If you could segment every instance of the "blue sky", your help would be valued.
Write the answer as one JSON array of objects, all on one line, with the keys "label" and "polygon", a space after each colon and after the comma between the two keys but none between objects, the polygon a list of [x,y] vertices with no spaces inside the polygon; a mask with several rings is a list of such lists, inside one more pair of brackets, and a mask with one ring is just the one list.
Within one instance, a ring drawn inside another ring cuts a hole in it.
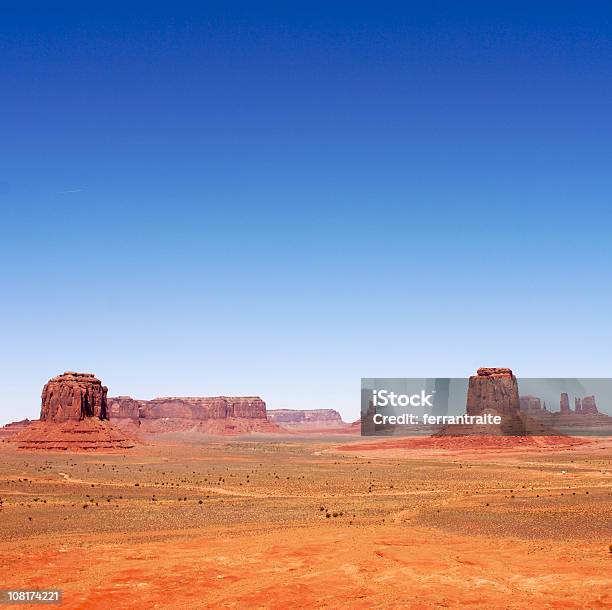
[{"label": "blue sky", "polygon": [[608,376],[612,373],[611,340],[612,10],[606,3],[472,3],[372,4],[168,3],[165,9],[137,3],[25,3],[4,6],[0,29],[1,118],[0,175],[1,332],[0,423],[37,415],[43,382],[64,370],[94,371],[109,387],[109,393],[148,398],[159,395],[260,394],[271,408],[338,408],[346,419],[358,418],[360,377],[466,376],[480,366],[511,366],[520,376]]}]

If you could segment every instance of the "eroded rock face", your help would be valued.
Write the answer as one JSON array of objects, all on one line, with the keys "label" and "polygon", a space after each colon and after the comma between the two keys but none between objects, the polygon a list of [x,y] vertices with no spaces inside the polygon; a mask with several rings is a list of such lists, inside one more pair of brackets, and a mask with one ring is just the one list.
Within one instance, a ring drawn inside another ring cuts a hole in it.
[{"label": "eroded rock face", "polygon": [[524,396],[520,396],[520,408],[522,412],[536,412],[541,410],[541,403],[540,398],[529,395]]},{"label": "eroded rock face", "polygon": [[15,442],[20,449],[55,451],[64,450],[73,451],[97,451],[120,450],[131,448],[135,444],[126,433],[114,426],[108,421],[107,398],[107,389],[93,374],[85,373],[67,372],[51,379],[44,387],[42,393],[41,420],[32,423],[10,438],[8,442]]},{"label": "eroded rock face", "polygon": [[469,382],[466,409],[467,415],[478,415],[488,410],[492,410],[503,415],[514,415],[520,411],[520,405],[517,381],[510,368],[479,368],[476,376],[470,376]]},{"label": "eroded rock face", "polygon": [[107,408],[107,388],[91,373],[66,372],[53,378],[43,387],[40,421],[52,421],[56,422],[77,421],[92,417],[104,420],[108,419]]},{"label": "eroded rock face", "polygon": [[569,404],[569,397],[567,393],[561,393],[560,398],[560,412],[563,414],[567,414],[571,413],[571,410]]},{"label": "eroded rock face", "polygon": [[596,405],[595,396],[587,396],[582,399],[582,414],[597,414],[599,413],[598,409]]},{"label": "eroded rock face", "polygon": [[128,419],[138,423],[139,419],[139,409],[141,405],[141,401],[136,400],[128,396],[119,396],[117,397],[112,397],[107,399],[108,407],[108,415],[111,420],[120,419]]},{"label": "eroded rock face", "polygon": [[174,418],[196,420],[221,419],[233,418],[244,419],[266,419],[266,404],[260,397],[222,397],[172,397],[158,398],[148,401],[140,401],[139,415],[141,419]]},{"label": "eroded rock face", "polygon": [[248,397],[164,397],[151,400],[139,400],[123,396],[109,398],[110,420],[126,430],[132,430],[136,424],[140,433],[153,434],[189,431],[215,435],[251,433],[252,432],[279,432],[279,428],[267,418],[265,402],[259,397],[254,396]]},{"label": "eroded rock face", "polygon": [[0,440],[4,439],[9,438],[20,432],[28,427],[32,423],[28,418],[15,422],[11,422],[0,428]]},{"label": "eroded rock face", "polygon": [[320,428],[334,428],[346,425],[343,421],[339,412],[333,409],[319,409],[305,410],[283,409],[277,409],[267,411],[269,420],[283,427],[311,429]]},{"label": "eroded rock face", "polygon": [[582,402],[580,398],[576,397],[575,400],[575,413],[577,414],[581,414],[582,412]]}]

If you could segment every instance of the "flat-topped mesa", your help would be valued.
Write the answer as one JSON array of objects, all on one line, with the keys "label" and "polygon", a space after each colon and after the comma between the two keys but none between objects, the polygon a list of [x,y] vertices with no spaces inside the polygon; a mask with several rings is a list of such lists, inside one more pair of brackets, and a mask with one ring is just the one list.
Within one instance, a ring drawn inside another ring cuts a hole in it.
[{"label": "flat-topped mesa", "polygon": [[140,401],[139,415],[141,419],[153,419],[170,418],[196,420],[225,419],[231,418],[242,419],[256,419],[267,420],[265,402],[258,396],[236,397],[218,396],[220,397],[161,397],[148,401]]},{"label": "flat-topped mesa", "polygon": [[479,368],[476,376],[470,376],[469,381],[466,408],[467,415],[479,415],[488,410],[492,410],[502,415],[514,415],[520,412],[520,404],[517,381],[510,368]]},{"label": "flat-topped mesa", "polygon": [[41,411],[40,420],[60,422],[67,421],[77,421],[92,417],[102,420],[108,419],[107,408],[107,388],[91,373],[81,373],[69,371],[50,379],[43,389],[41,397]]},{"label": "flat-topped mesa", "polygon": [[125,430],[133,430],[136,425],[140,434],[152,434],[178,432],[197,432],[207,434],[238,434],[258,432],[279,432],[279,428],[267,418],[265,402],[259,396],[176,397],[160,397],[150,400],[140,400],[125,396],[108,398],[111,420]]},{"label": "flat-topped mesa", "polygon": [[349,425],[343,421],[339,412],[333,409],[312,409],[306,410],[286,409],[267,410],[269,420],[283,427],[312,429],[321,428],[336,428]]}]

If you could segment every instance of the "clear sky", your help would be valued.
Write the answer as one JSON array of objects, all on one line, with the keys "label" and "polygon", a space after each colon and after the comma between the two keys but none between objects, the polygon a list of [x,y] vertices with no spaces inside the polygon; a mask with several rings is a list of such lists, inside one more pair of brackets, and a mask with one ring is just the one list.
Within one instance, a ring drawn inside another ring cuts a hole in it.
[{"label": "clear sky", "polygon": [[466,376],[480,366],[510,366],[520,376],[611,376],[612,244],[612,8],[609,2],[498,2],[346,3],[200,3],[32,2],[4,3],[0,25],[0,270],[0,423],[38,415],[41,389],[48,378],[66,370],[93,371],[109,388],[109,394],[149,398],[159,395],[259,394],[271,408],[338,408],[346,419],[358,418],[360,377]]}]

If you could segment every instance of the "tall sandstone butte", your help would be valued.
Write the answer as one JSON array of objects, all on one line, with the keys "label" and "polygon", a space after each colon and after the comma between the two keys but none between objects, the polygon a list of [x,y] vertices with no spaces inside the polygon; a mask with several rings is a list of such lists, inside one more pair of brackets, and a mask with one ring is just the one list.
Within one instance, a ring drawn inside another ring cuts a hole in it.
[{"label": "tall sandstone butte", "polygon": [[570,414],[571,412],[568,393],[563,392],[565,393],[561,393],[560,398],[560,413],[565,414]]},{"label": "tall sandstone butte", "polygon": [[517,379],[509,368],[479,368],[476,375],[469,378],[466,406],[466,414],[474,416],[489,414],[493,416],[501,416],[501,422],[488,424],[450,424],[443,426],[436,436],[503,435],[521,436],[527,434],[524,418],[521,414]]},{"label": "tall sandstone butte", "polygon": [[73,420],[78,422],[92,416],[102,420],[108,419],[107,408],[107,388],[91,373],[79,373],[70,371],[52,378],[43,388],[41,399],[41,421],[51,421],[60,422]]},{"label": "tall sandstone butte", "polygon": [[16,442],[20,448],[44,450],[87,450],[92,451],[124,449],[134,446],[134,442],[122,431],[114,426],[108,421],[107,398],[107,388],[91,373],[67,372],[53,378],[44,386],[41,397],[41,413],[40,420],[32,423],[10,438],[9,442]]},{"label": "tall sandstone butte", "polygon": [[509,368],[479,368],[476,376],[471,376],[469,380],[466,408],[467,415],[479,415],[488,410],[495,410],[501,415],[515,416],[520,410],[520,404],[517,379]]}]

